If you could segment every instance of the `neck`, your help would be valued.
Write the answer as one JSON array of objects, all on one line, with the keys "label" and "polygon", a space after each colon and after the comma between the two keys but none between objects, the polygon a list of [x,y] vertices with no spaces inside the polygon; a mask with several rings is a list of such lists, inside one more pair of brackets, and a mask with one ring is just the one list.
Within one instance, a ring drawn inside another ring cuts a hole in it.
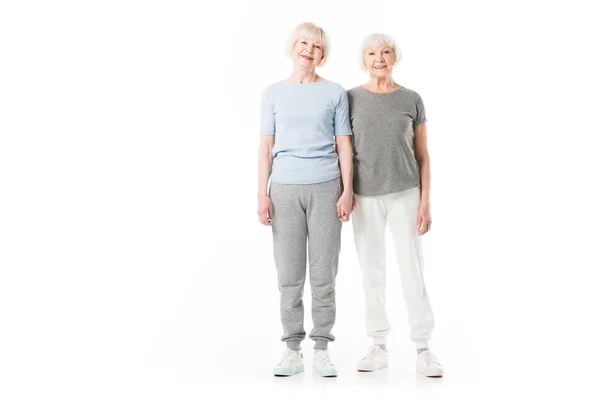
[{"label": "neck", "polygon": [[375,91],[392,91],[398,88],[400,86],[393,81],[392,75],[391,74],[384,78],[372,76],[366,86],[371,89]]},{"label": "neck", "polygon": [[293,71],[291,75],[288,79],[288,82],[292,83],[301,84],[308,83],[317,82],[320,78],[316,73],[315,69],[305,69],[301,67],[295,66]]}]

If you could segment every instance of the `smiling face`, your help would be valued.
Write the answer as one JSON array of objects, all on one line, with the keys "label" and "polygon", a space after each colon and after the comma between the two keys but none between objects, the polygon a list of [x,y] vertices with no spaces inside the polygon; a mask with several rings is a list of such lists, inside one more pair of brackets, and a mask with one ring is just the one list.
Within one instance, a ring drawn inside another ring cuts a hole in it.
[{"label": "smiling face", "polygon": [[323,45],[318,39],[312,38],[300,38],[295,44],[293,48],[292,57],[295,64],[306,69],[313,69],[318,66],[324,61],[323,56]]},{"label": "smiling face", "polygon": [[365,67],[372,77],[373,76],[379,78],[388,78],[391,74],[396,61],[396,57],[392,48],[384,46],[382,47],[369,48],[364,52],[363,57]]}]

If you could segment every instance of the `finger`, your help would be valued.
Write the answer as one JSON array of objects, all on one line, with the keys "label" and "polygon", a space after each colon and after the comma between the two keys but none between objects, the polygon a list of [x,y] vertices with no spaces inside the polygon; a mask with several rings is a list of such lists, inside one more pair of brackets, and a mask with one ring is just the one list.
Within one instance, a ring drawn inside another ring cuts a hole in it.
[{"label": "finger", "polygon": [[270,218],[266,209],[263,211],[259,212],[259,219],[260,223],[266,226],[270,226]]},{"label": "finger", "polygon": [[427,220],[423,218],[419,229],[419,235],[423,235],[426,232],[427,228]]},{"label": "finger", "polygon": [[350,212],[346,212],[346,210],[343,214],[343,222],[347,222],[349,219]]},{"label": "finger", "polygon": [[419,215],[417,219],[417,228],[420,230],[423,223],[423,217]]},{"label": "finger", "polygon": [[432,222],[433,221],[429,220],[427,226],[426,232],[429,232],[431,229]]}]

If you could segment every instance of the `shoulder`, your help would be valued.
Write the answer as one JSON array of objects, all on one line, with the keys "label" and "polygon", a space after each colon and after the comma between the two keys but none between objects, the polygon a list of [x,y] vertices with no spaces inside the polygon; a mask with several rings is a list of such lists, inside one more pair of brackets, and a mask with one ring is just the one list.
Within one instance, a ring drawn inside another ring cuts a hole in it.
[{"label": "shoulder", "polygon": [[329,80],[319,87],[326,90],[325,92],[319,91],[321,93],[326,93],[326,96],[338,104],[342,104],[347,103],[347,96],[346,91],[341,84]]},{"label": "shoulder", "polygon": [[326,85],[327,89],[333,94],[339,95],[347,93],[346,92],[346,91],[341,84],[338,83],[330,80],[327,80]]},{"label": "shoulder", "polygon": [[279,88],[284,82],[282,81],[278,81],[268,85],[263,89],[263,93],[271,93]]},{"label": "shoulder", "polygon": [[364,88],[361,87],[363,86],[358,86],[348,90],[347,93],[349,99],[354,98],[358,96],[362,93],[364,92]]},{"label": "shoulder", "polygon": [[263,88],[262,93],[262,97],[263,101],[267,101],[270,103],[274,103],[276,98],[278,97],[277,94],[280,90],[282,85],[283,85],[283,81],[280,81],[270,84]]},{"label": "shoulder", "polygon": [[414,101],[422,101],[422,99],[419,93],[416,91],[412,89],[402,86],[401,89],[404,94]]}]

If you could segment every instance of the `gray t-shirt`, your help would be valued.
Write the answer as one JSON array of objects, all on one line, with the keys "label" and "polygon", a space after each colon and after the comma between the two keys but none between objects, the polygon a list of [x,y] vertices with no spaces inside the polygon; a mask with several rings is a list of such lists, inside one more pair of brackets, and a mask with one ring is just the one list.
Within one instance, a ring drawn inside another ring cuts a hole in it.
[{"label": "gray t-shirt", "polygon": [[361,86],[348,90],[350,119],[353,135],[354,161],[354,192],[359,195],[376,196],[399,192],[415,187],[420,187],[420,178],[419,167],[414,154],[414,127],[426,122],[425,109],[420,95],[414,91],[403,87],[391,93],[374,93]]}]

